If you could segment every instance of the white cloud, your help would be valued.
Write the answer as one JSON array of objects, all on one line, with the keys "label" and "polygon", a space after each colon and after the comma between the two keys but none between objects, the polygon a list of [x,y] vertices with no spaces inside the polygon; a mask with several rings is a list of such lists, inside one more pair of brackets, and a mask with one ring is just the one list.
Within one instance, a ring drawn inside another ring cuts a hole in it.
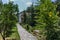
[{"label": "white cloud", "polygon": [[31,6],[32,4],[32,2],[27,2],[26,4],[27,6]]},{"label": "white cloud", "polygon": [[11,0],[9,1],[13,1],[15,0]]}]

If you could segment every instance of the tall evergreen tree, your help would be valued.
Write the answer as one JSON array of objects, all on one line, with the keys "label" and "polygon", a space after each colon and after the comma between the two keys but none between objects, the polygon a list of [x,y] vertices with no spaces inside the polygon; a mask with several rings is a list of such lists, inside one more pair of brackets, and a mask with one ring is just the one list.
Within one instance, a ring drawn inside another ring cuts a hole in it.
[{"label": "tall evergreen tree", "polygon": [[35,14],[34,13],[35,9],[34,11],[34,6],[32,2],[31,11],[31,20],[30,24],[32,27],[36,24],[34,24],[35,22],[34,18]]},{"label": "tall evergreen tree", "polygon": [[34,7],[33,2],[31,6],[27,8],[27,12],[30,13],[29,16],[28,20],[29,18],[29,25],[33,27],[35,22],[34,20],[34,16],[35,14],[34,13],[35,9],[34,11]]},{"label": "tall evergreen tree", "polygon": [[22,22],[26,24],[27,20],[26,15],[26,11],[23,11],[24,15],[23,13],[24,18],[24,22]]}]

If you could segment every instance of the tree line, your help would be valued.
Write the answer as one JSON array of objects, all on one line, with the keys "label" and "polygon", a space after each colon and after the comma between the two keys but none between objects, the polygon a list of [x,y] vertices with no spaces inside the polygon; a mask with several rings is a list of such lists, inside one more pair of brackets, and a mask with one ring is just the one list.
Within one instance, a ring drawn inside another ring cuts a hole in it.
[{"label": "tree line", "polygon": [[[38,30],[44,30],[45,33],[44,34],[46,36],[46,40],[60,40],[59,36],[60,36],[60,28],[59,27],[60,27],[60,21],[59,20],[60,20],[60,0],[56,0],[55,2],[53,2],[51,0],[39,0],[39,1],[37,1],[37,5],[31,5],[31,7],[29,7],[27,9],[28,12],[30,12],[31,14],[29,20],[28,20],[28,18],[26,17],[26,13],[24,17],[25,20],[24,23],[27,24],[34,28],[34,31],[35,29],[38,29]],[[27,22],[25,22],[27,20]],[[29,21],[30,20],[30,21]]]}]

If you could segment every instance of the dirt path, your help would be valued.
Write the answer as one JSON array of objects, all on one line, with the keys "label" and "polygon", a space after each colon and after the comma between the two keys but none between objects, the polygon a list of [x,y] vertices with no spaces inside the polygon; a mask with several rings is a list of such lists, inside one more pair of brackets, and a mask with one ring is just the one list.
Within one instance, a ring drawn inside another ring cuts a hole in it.
[{"label": "dirt path", "polygon": [[20,39],[23,40],[37,40],[37,38],[31,34],[26,31],[23,27],[18,24],[17,23],[18,32],[20,36]]},{"label": "dirt path", "polygon": [[0,34],[0,40],[3,40],[1,36]]}]

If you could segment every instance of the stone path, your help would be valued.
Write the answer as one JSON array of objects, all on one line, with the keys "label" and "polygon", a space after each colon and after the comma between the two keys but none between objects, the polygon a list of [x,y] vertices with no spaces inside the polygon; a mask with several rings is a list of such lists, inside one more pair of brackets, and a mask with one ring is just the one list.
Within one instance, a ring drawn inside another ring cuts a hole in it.
[{"label": "stone path", "polygon": [[23,27],[18,24],[17,23],[18,32],[20,36],[20,39],[23,40],[37,40],[37,38],[31,34],[26,31]]}]

